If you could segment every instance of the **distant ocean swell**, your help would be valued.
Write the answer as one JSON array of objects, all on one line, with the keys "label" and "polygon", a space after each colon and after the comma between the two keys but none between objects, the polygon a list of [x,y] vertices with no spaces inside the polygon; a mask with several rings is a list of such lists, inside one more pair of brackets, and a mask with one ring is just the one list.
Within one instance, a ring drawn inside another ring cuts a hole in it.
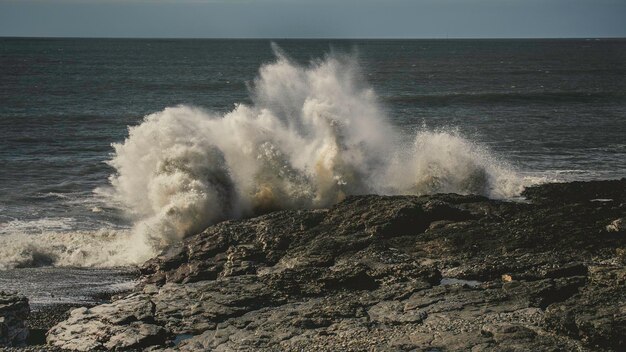
[{"label": "distant ocean swell", "polygon": [[0,235],[0,268],[46,265],[82,266],[118,266],[138,264],[153,256],[164,247],[221,220],[249,216],[279,209],[328,207],[349,195],[368,194],[422,194],[440,192],[475,193],[497,198],[507,198],[517,196],[524,186],[535,181],[520,176],[505,162],[500,160],[485,147],[477,144],[452,131],[423,129],[408,141],[388,122],[372,89],[363,84],[358,67],[350,57],[330,56],[301,67],[276,49],[276,60],[261,67],[251,90],[252,105],[237,104],[231,112],[221,115],[190,106],[176,106],[147,116],[139,126],[129,127],[129,137],[122,143],[113,145],[115,153],[109,163],[116,171],[110,178],[110,187],[98,189],[98,194],[123,207],[135,220],[131,229],[62,233],[48,233],[32,236]]},{"label": "distant ocean swell", "polygon": [[435,94],[405,95],[386,97],[383,101],[397,103],[403,103],[422,104],[426,106],[433,106],[457,104],[464,104],[469,105],[474,104],[497,103],[554,103],[555,101],[562,102],[582,103],[595,102],[609,102],[615,100],[624,101],[626,98],[626,94],[585,92],[538,92],[534,93],[524,92],[513,92],[509,93],[477,93]]}]

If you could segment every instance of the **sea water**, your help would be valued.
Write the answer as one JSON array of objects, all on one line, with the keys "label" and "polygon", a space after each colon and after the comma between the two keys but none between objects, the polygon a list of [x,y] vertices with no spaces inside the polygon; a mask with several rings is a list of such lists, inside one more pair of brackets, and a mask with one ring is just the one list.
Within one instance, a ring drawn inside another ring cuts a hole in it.
[{"label": "sea water", "polygon": [[250,40],[4,39],[0,39],[0,270],[34,267],[114,267],[140,264],[165,246],[216,222],[281,209],[326,207],[352,194],[422,194],[440,192],[473,193],[504,199],[517,197],[525,186],[542,182],[617,178],[626,177],[626,40]]}]

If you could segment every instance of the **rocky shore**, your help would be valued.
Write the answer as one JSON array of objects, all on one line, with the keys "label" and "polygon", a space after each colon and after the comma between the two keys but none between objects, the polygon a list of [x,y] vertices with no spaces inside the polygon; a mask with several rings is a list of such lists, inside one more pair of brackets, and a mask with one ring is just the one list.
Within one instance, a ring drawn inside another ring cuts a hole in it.
[{"label": "rocky shore", "polygon": [[47,331],[47,347],[88,351],[93,349],[172,351],[280,351],[363,351],[626,351],[626,179],[619,180],[542,185],[525,190],[526,202],[497,201],[478,196],[446,194],[427,196],[353,196],[329,209],[276,212],[250,219],[223,222],[166,249],[162,254],[142,265],[142,284],[135,291],[108,304],[73,310],[68,318]]}]

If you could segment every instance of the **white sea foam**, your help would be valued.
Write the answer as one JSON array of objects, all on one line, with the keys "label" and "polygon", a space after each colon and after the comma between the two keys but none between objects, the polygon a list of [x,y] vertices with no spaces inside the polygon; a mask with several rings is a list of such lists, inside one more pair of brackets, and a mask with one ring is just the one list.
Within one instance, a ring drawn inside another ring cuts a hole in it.
[{"label": "white sea foam", "polygon": [[[121,265],[138,263],[151,257],[160,249],[221,220],[252,215],[276,209],[311,208],[330,206],[348,195],[369,194],[422,194],[439,192],[476,193],[498,198],[512,197],[520,193],[526,181],[484,147],[465,138],[457,132],[421,129],[412,140],[404,141],[400,133],[388,122],[373,90],[361,83],[357,65],[347,57],[330,56],[303,67],[278,52],[276,61],[262,66],[251,90],[253,105],[237,104],[231,112],[221,115],[190,106],[172,107],[146,117],[140,125],[129,128],[129,137],[122,143],[114,144],[115,153],[109,164],[117,170],[111,178],[111,188],[100,193],[108,193],[112,201],[122,203],[135,218],[134,229],[110,238],[101,234],[90,238],[76,234],[71,240],[59,235],[51,236],[66,254],[54,260],[57,265]],[[75,246],[67,247],[64,241],[74,241]]]},{"label": "white sea foam", "polygon": [[11,219],[0,223],[0,236],[18,233],[31,234],[38,234],[50,231],[67,231],[72,229],[75,220],[69,217],[57,218],[50,218],[44,217],[38,219],[26,221],[15,219]]},{"label": "white sea foam", "polygon": [[0,235],[0,271],[13,268],[47,266],[51,265],[60,266],[105,267],[140,264],[143,257],[139,255],[133,255],[135,251],[129,251],[129,243],[130,233],[125,231],[101,230],[89,232],[47,232],[36,234],[17,233]]}]

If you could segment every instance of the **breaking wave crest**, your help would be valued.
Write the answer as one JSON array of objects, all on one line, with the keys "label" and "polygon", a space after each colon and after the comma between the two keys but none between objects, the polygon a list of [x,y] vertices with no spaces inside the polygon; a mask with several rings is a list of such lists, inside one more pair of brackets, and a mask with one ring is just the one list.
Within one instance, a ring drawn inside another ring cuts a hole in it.
[{"label": "breaking wave crest", "polygon": [[113,145],[115,152],[110,164],[117,171],[111,178],[111,188],[101,191],[124,205],[136,220],[133,228],[112,238],[99,235],[83,248],[102,247],[101,252],[107,254],[105,259],[85,249],[77,256],[66,256],[55,264],[108,266],[139,263],[151,257],[164,247],[221,220],[253,215],[277,209],[328,207],[349,195],[368,194],[421,194],[441,192],[476,193],[500,199],[518,195],[524,186],[524,180],[485,148],[452,131],[422,129],[409,142],[388,122],[373,90],[361,83],[358,68],[349,57],[331,56],[302,67],[277,51],[277,60],[263,66],[251,89],[252,105],[237,104],[231,112],[221,115],[190,106],[172,107],[146,117],[140,125],[129,128],[129,137],[122,143]]}]

